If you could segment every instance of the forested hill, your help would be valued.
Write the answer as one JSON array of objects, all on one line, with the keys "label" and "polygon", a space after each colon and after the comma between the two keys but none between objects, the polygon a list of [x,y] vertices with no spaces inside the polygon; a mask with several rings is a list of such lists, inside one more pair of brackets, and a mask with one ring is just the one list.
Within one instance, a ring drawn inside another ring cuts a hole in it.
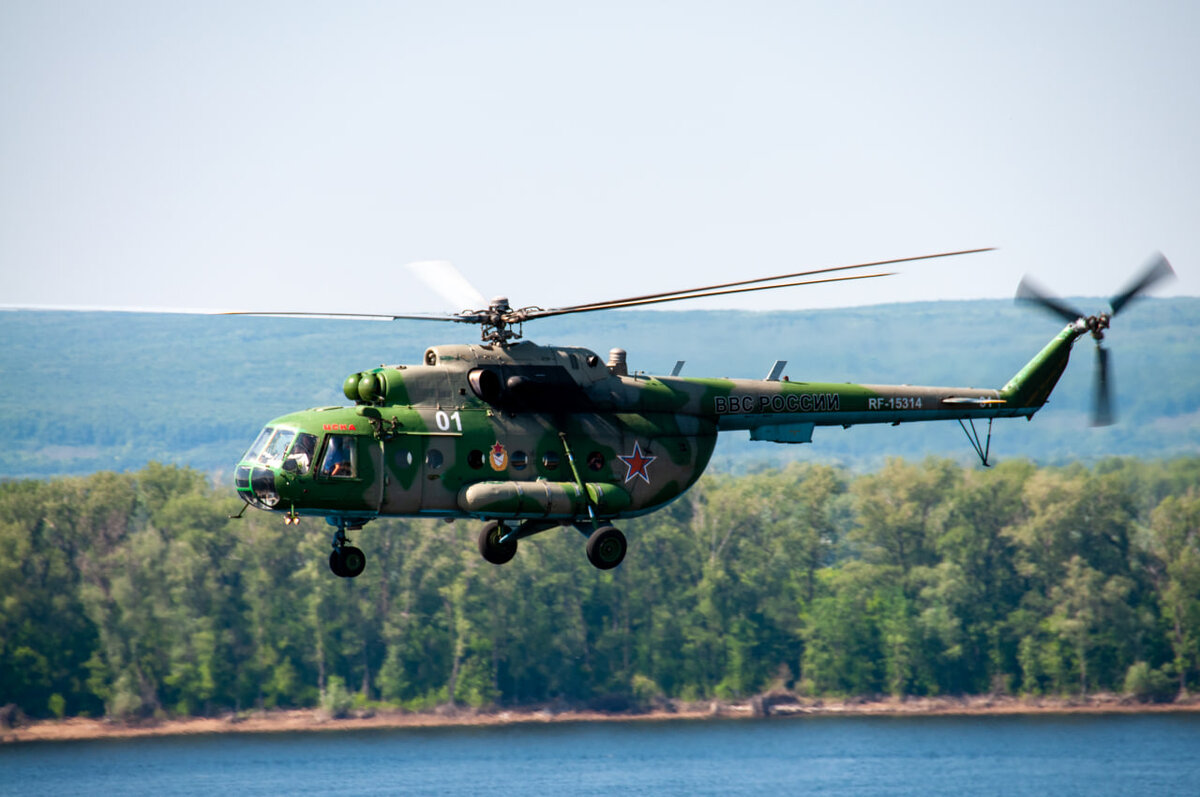
[{"label": "forested hill", "polygon": [[[225,475],[265,421],[291,410],[345,402],[340,385],[347,374],[383,363],[418,362],[427,345],[475,340],[475,329],[416,322],[370,322],[155,314],[0,311],[0,441],[10,455],[0,459],[0,477],[45,476],[140,468],[150,460],[190,465],[215,476]],[[616,312],[547,319],[528,326],[527,335],[538,342],[585,346],[605,355],[612,346],[628,349],[631,369],[666,374],[682,358],[687,376],[763,377],[777,358],[789,361],[786,372],[793,380],[1000,387],[1060,329],[1059,322],[1005,300],[884,305],[850,309],[762,313],[735,311]],[[1090,341],[1080,341],[1071,365],[1048,406],[1033,422],[998,422],[992,449],[997,458],[1027,458],[1047,463],[1097,459],[1109,454],[1160,457],[1200,452],[1200,298],[1146,299],[1120,316],[1109,336],[1121,424],[1097,431],[1087,425],[1093,363]],[[878,467],[887,456],[947,455],[966,463],[973,456],[955,422],[892,427],[818,428],[812,446],[750,443],[744,433],[723,436],[715,466],[740,470],[758,463],[801,459],[865,469]],[[1101,300],[1077,299],[1078,307],[1103,307]]]}]

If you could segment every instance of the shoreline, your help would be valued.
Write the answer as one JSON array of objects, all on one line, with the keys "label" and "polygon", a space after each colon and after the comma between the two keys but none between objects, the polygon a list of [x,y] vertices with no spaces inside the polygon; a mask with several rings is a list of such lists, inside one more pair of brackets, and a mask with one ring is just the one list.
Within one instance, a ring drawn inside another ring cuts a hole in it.
[{"label": "shoreline", "polygon": [[1002,697],[821,700],[769,695],[743,701],[678,704],[642,712],[607,712],[584,709],[557,710],[534,708],[481,711],[448,707],[428,712],[409,712],[399,709],[359,710],[351,717],[334,719],[319,709],[264,710],[217,717],[118,722],[105,719],[75,718],[31,721],[17,727],[0,730],[0,744],[247,733],[326,732],[375,729],[479,727],[531,724],[606,722],[704,721],[716,719],[851,716],[909,717],[914,716],[988,716],[1200,713],[1200,699],[1192,698],[1171,703],[1139,703],[1117,695],[1099,695],[1082,698],[1022,698]]}]

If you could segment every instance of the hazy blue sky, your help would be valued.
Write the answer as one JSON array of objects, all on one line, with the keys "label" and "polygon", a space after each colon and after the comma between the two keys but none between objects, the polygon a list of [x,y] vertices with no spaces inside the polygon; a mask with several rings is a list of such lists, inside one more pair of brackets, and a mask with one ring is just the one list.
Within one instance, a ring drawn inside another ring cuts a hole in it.
[{"label": "hazy blue sky", "polygon": [[506,292],[515,304],[558,305],[816,266],[981,246],[1002,250],[938,265],[913,266],[887,281],[784,291],[724,301],[718,306],[796,308],[913,300],[1010,296],[1026,271],[1062,294],[1110,295],[1157,249],[1168,254],[1182,278],[1161,295],[1200,295],[1200,3],[1192,2],[539,2],[4,2],[0,8],[0,303],[364,311],[451,310],[411,281],[402,263],[429,258],[451,259],[487,296]]}]

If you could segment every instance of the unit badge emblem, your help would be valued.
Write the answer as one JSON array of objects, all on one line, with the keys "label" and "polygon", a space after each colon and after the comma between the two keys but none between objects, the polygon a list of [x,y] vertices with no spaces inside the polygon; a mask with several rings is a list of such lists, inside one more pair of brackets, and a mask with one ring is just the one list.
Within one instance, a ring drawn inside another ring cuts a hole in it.
[{"label": "unit badge emblem", "polygon": [[508,453],[502,444],[496,443],[490,451],[489,462],[493,470],[498,472],[505,470],[508,464]]}]

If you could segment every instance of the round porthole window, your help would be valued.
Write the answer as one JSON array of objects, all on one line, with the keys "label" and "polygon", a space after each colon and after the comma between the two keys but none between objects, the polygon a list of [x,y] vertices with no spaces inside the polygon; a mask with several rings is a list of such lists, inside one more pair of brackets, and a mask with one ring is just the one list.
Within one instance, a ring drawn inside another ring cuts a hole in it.
[{"label": "round porthole window", "polygon": [[442,467],[444,460],[442,452],[436,449],[432,449],[427,452],[425,460],[427,466],[431,469],[438,469]]},{"label": "round porthole window", "polygon": [[483,467],[485,459],[484,452],[480,450],[471,450],[467,456],[467,464],[473,469],[479,469]]},{"label": "round porthole window", "polygon": [[545,469],[549,471],[555,471],[559,465],[560,459],[558,453],[551,451],[547,451],[542,458],[542,464]]},{"label": "round porthole window", "polygon": [[511,467],[516,470],[524,470],[528,464],[528,455],[522,451],[514,451],[510,458]]}]

